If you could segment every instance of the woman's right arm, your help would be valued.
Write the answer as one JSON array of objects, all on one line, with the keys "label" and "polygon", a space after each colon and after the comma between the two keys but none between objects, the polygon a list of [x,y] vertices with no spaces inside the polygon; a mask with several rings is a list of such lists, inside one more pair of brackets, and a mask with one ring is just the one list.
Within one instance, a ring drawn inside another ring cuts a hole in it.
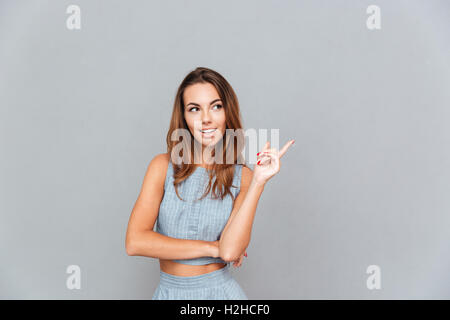
[{"label": "woman's right arm", "polygon": [[189,259],[207,256],[218,257],[219,254],[217,241],[213,242],[200,240],[195,240],[179,239],[166,236],[153,231],[154,225],[158,215],[160,204],[163,198],[164,192],[164,184],[168,167],[169,155],[166,153],[155,156],[150,163],[147,169],[139,196],[131,213],[126,234],[126,241],[125,245],[127,254],[131,256],[142,256],[165,259]]}]

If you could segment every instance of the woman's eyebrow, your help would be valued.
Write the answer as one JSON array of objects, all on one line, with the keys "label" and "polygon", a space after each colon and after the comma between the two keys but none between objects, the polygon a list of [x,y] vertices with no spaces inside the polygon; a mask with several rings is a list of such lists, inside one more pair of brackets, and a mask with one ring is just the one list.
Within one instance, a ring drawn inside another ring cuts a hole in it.
[{"label": "woman's eyebrow", "polygon": [[[191,102],[187,104],[186,107],[191,104],[196,106],[200,106],[199,104],[192,102]],[[210,105],[218,101],[221,101],[221,99],[216,99],[212,101],[211,100]]]}]

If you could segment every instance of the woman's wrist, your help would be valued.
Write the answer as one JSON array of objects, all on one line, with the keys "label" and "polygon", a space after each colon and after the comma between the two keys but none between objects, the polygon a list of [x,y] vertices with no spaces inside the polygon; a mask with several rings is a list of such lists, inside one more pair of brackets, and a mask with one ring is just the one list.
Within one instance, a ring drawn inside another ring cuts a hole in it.
[{"label": "woman's wrist", "polygon": [[218,258],[219,256],[219,242],[218,240],[216,241],[206,241],[206,245],[207,255],[208,256],[215,258]]},{"label": "woman's wrist", "polygon": [[266,183],[266,181],[259,181],[257,178],[253,177],[251,181],[250,186],[252,186],[258,188],[264,189],[264,187]]}]

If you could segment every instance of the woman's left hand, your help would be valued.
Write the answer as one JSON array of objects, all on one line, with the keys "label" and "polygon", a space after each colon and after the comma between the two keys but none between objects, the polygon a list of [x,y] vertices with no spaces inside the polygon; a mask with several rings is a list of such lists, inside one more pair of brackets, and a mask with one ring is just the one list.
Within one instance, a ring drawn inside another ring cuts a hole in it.
[{"label": "woman's left hand", "polygon": [[270,149],[270,143],[271,142],[267,141],[262,151],[257,154],[258,161],[254,168],[253,177],[256,183],[260,184],[264,184],[274,175],[279,172],[281,163],[280,158],[286,153],[288,149],[296,140],[291,140],[286,143],[280,151],[273,149],[275,148]]},{"label": "woman's left hand", "polygon": [[244,256],[247,257],[247,254],[245,250],[243,254],[242,253],[239,259],[234,261],[233,262],[233,266],[235,267],[239,267],[243,264],[242,263]]}]

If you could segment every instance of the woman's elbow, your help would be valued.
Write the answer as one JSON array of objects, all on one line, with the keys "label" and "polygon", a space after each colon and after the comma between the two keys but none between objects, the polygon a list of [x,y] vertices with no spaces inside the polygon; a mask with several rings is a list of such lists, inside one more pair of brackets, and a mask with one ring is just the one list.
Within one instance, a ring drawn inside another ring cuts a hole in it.
[{"label": "woman's elbow", "polygon": [[238,260],[234,258],[230,255],[224,255],[226,256],[222,256],[221,259],[226,262],[231,262],[236,260]]},{"label": "woman's elbow", "polygon": [[127,255],[130,256],[135,256],[137,254],[135,246],[132,244],[127,242],[125,247]]},{"label": "woman's elbow", "polygon": [[125,246],[126,252],[128,256],[133,256],[137,255],[137,253],[136,242],[134,238],[129,235],[127,235],[126,238]]},{"label": "woman's elbow", "polygon": [[238,259],[240,257],[236,257],[236,254],[231,251],[226,251],[222,253],[221,252],[220,257],[221,259],[226,262],[232,262]]},{"label": "woman's elbow", "polygon": [[219,255],[222,260],[226,262],[232,262],[238,260],[240,257],[245,251],[248,244],[241,249],[241,246],[232,245],[230,246],[224,247],[219,241]]}]

